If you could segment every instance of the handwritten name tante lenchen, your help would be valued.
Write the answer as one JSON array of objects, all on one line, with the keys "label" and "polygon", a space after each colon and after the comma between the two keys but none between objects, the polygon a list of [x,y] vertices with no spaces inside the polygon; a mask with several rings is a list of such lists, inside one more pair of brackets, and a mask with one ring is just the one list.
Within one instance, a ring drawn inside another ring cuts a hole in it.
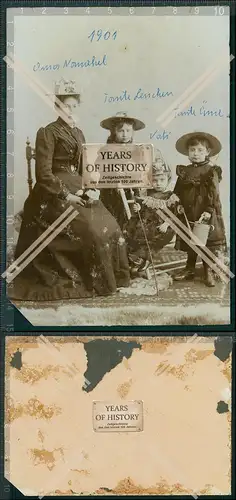
[{"label": "handwritten name tante lenchen", "polygon": [[38,71],[58,71],[58,70],[67,68],[74,69],[78,68],[97,67],[107,66],[107,55],[105,54],[104,56],[98,57],[93,55],[91,58],[83,60],[77,61],[70,58],[71,59],[65,59],[63,63],[49,64],[42,64],[38,62],[33,65],[33,71],[37,72]]}]

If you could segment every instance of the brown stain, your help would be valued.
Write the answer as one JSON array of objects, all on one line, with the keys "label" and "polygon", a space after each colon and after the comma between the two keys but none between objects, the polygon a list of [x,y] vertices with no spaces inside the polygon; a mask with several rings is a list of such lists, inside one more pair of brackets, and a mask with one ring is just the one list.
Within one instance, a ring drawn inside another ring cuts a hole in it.
[{"label": "brown stain", "polygon": [[38,432],[38,436],[39,442],[40,440],[43,444],[44,438],[44,433],[43,435],[42,431],[39,430]]},{"label": "brown stain", "polygon": [[36,418],[47,419],[51,419],[52,417],[61,413],[61,408],[55,405],[48,406],[43,404],[36,398],[31,398],[27,404],[19,404],[15,405],[12,401],[8,400],[6,406],[6,422],[8,423],[12,422],[17,419],[24,416],[31,416]]},{"label": "brown stain", "polygon": [[[126,342],[134,341],[139,342],[145,350],[145,345],[150,344],[151,349],[155,349],[154,345],[157,344],[169,346],[170,344],[185,343],[187,342],[187,338],[182,336],[178,337],[174,337],[170,335],[166,337],[159,337],[133,336],[125,335],[122,337],[122,341],[128,341]],[[40,341],[38,336],[22,336],[20,337],[11,337],[7,338],[6,347],[6,354],[12,355],[19,348],[20,350],[32,348],[40,348]],[[49,342],[53,344],[78,343],[85,343],[89,342],[93,340],[97,340],[98,336],[78,336],[74,337],[70,336],[66,337],[60,336],[51,336],[49,337],[45,336],[41,336],[46,338]],[[121,340],[120,336],[113,335],[109,336],[101,335],[98,339],[105,340]],[[202,336],[201,341],[210,342],[203,337]]]},{"label": "brown stain", "polygon": [[210,350],[201,350],[191,349],[185,354],[185,358],[187,362],[196,362],[199,360],[204,360],[207,356],[211,355],[214,351],[214,349]]},{"label": "brown stain", "polygon": [[[228,440],[227,445],[229,452],[229,457],[231,457],[232,453],[231,447],[232,437],[232,415],[231,411],[228,411],[226,414],[227,423],[228,427]],[[231,467],[231,459],[230,462],[229,469],[227,475],[229,483],[230,485],[231,481],[231,474],[232,476]],[[226,369],[230,368],[230,375],[231,373],[231,360],[228,359],[223,363],[228,367],[224,369]],[[230,367],[229,365],[229,361],[230,361]],[[231,379],[230,377],[230,381],[231,383]],[[229,405],[230,407],[230,403],[229,401]]]},{"label": "brown stain", "polygon": [[51,376],[54,376],[62,372],[66,374],[71,376],[71,374],[66,369],[59,365],[54,366],[52,365],[48,365],[44,367],[34,367],[27,365],[23,365],[21,369],[21,370],[15,372],[15,378],[19,380],[24,383],[27,383],[32,385],[36,383],[40,380],[42,379],[46,379]]},{"label": "brown stain", "polygon": [[188,367],[185,365],[180,365],[178,366],[174,366],[168,369],[168,370],[164,373],[169,374],[181,380],[185,380],[185,378],[189,375],[188,372]]},{"label": "brown stain", "polygon": [[17,419],[22,417],[24,413],[24,410],[23,405],[19,405],[15,406],[11,403],[7,403],[6,405],[5,420],[8,425],[10,423]]},{"label": "brown stain", "polygon": [[87,476],[91,475],[89,474],[91,473],[87,470],[82,469],[82,470],[75,469],[71,469],[72,472],[79,472],[77,473]]},{"label": "brown stain", "polygon": [[76,494],[76,492],[75,492],[71,489],[70,489],[66,491],[62,491],[57,489],[56,491],[55,489],[55,493],[53,492],[49,493],[50,496],[55,494],[58,495],[62,496],[66,496],[70,495],[71,496]]},{"label": "brown stain", "polygon": [[204,360],[207,356],[211,355],[214,351],[213,349],[211,350],[206,350],[200,351],[196,351],[196,356],[197,360]]},{"label": "brown stain", "polygon": [[232,365],[231,354],[224,363],[223,367],[222,372],[227,379],[230,383],[232,379]]},{"label": "brown stain", "polygon": [[117,389],[117,391],[119,395],[122,399],[126,397],[128,394],[130,390],[132,383],[132,379],[130,379],[130,380],[124,383],[119,385]]},{"label": "brown stain", "polygon": [[11,368],[10,362],[14,354],[17,350],[18,348],[21,352],[24,350],[28,349],[29,347],[34,349],[39,347],[39,345],[37,341],[37,337],[31,337],[33,338],[25,337],[12,337],[6,339],[5,354],[5,359],[6,371],[9,367]]},{"label": "brown stain", "polygon": [[[108,492],[106,488],[100,488],[96,493],[103,495],[118,494],[137,494],[142,495],[149,494],[153,495],[160,494],[170,494],[185,493],[190,494],[190,491],[184,489],[183,485],[177,484],[169,485],[164,480],[155,485],[148,488],[144,488],[140,485],[135,485],[131,478],[127,478],[118,482],[116,487]],[[145,352],[165,352],[157,350],[162,348],[166,344],[165,350],[171,345],[187,340],[183,336],[173,340],[173,337],[166,337],[164,343],[161,338],[156,338],[154,343],[152,337],[127,337],[122,338],[123,341],[135,340],[141,344],[142,348]],[[213,350],[203,351],[197,351],[193,348],[186,360],[185,365],[174,367],[168,366],[166,373],[170,373],[175,376],[184,377],[183,368],[186,370],[191,364],[199,359],[203,359],[208,355],[212,354]],[[41,345],[37,343],[37,337],[23,337],[23,344],[22,338],[16,337],[17,341],[14,345],[12,338],[7,340],[10,346],[8,360],[10,360],[12,355],[19,348],[20,350],[32,348],[37,348]],[[34,457],[37,465],[41,463],[48,463],[49,467],[53,468],[55,464],[54,452],[44,450],[33,449],[37,451]],[[96,337],[52,337],[45,337],[55,344],[74,343],[85,343],[98,338]],[[11,421],[24,415],[32,415],[30,408],[29,409],[28,405],[10,405],[13,412]],[[228,358],[222,365],[222,372],[230,383],[231,381],[231,358]],[[231,414],[229,411],[226,415],[229,435],[228,447],[231,451]],[[64,492],[57,490],[51,494],[66,495],[79,494],[71,490]],[[207,485],[197,494],[208,494],[213,485]],[[120,340],[119,336],[105,337],[99,337],[107,340],[114,339]],[[33,404],[33,407],[38,407],[38,404],[47,409],[40,401],[33,399],[29,401],[37,401],[37,405]],[[40,441],[43,442],[43,434],[38,434]],[[39,418],[51,418],[46,411],[44,417]],[[84,458],[88,459],[88,454],[83,452]],[[229,469],[228,476],[230,481],[231,472]],[[56,409],[60,414],[61,409]],[[77,472],[83,474],[82,470]],[[15,373],[20,374],[16,369]]]},{"label": "brown stain", "polygon": [[[172,375],[176,377],[181,380],[184,380],[187,375],[189,375],[189,370],[193,364],[200,360],[204,360],[205,358],[213,353],[213,349],[211,350],[205,350],[199,351],[195,349],[190,349],[183,357],[184,361],[176,365],[175,364],[171,365],[170,363],[164,362],[159,363],[155,372],[156,375],[160,375],[163,373]],[[168,348],[168,343],[167,346]]]},{"label": "brown stain", "polygon": [[[187,489],[179,483],[173,485],[169,485],[164,479],[155,485],[145,488],[140,485],[136,485],[130,477],[129,477],[118,482],[117,486],[112,490],[104,488],[100,488],[94,493],[102,495],[151,495],[165,495],[183,494],[185,493],[189,495],[195,491]],[[201,492],[201,494],[208,492],[211,487],[210,485],[206,485],[206,487]]]},{"label": "brown stain", "polygon": [[56,459],[54,454],[58,450],[63,457],[63,450],[62,448],[58,448],[52,451],[44,450],[46,449],[40,449],[34,448],[30,450],[31,452],[32,458],[35,466],[42,464],[46,465],[47,467],[50,471],[54,468],[56,464],[55,463]]},{"label": "brown stain", "polygon": [[169,344],[168,340],[159,340],[161,339],[152,338],[151,340],[145,341],[142,342],[142,350],[147,353],[164,353],[167,349],[169,345]]},{"label": "brown stain", "polygon": [[155,375],[158,376],[162,376],[162,374],[175,376],[177,378],[181,380],[184,380],[188,375],[188,369],[189,365],[185,364],[176,366],[173,366],[167,363],[163,362],[159,363],[155,371]]}]

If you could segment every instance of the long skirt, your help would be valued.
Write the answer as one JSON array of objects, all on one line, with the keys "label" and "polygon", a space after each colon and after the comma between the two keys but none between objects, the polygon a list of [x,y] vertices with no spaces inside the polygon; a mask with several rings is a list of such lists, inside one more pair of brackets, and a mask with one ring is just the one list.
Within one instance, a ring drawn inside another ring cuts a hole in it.
[{"label": "long skirt", "polygon": [[[115,293],[118,287],[129,285],[130,275],[126,247],[126,243],[119,226],[114,218],[103,205],[101,201],[96,201],[85,207],[78,207],[78,214],[19,274],[8,287],[8,294],[10,298],[17,300],[46,301],[70,298],[77,298],[90,297],[96,295],[109,295]],[[16,250],[15,258],[17,258],[37,240],[46,230],[69,206],[68,202],[54,197],[48,201],[36,200],[37,192],[25,201],[24,214]]]}]

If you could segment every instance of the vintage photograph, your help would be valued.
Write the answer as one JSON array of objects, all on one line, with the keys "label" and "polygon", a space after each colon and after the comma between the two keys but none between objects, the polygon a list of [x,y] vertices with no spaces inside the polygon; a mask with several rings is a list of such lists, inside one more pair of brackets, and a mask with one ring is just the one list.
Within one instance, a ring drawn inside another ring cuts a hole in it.
[{"label": "vintage photograph", "polygon": [[6,337],[5,372],[6,397],[5,412],[6,443],[5,448],[5,476],[23,495],[39,497],[67,495],[134,496],[153,495],[180,496],[189,495],[195,499],[203,495],[231,496],[231,387],[232,337],[206,337],[194,335],[187,337],[147,337],[119,337],[49,336],[45,333],[39,336],[23,337]]},{"label": "vintage photograph", "polygon": [[230,269],[230,146],[229,123],[230,54],[229,43],[229,10],[204,7],[188,7],[126,8],[96,8],[96,16],[82,8],[73,9],[71,14],[67,8],[23,9],[8,9],[14,21],[14,54],[10,48],[6,58],[14,79],[11,92],[7,93],[8,107],[14,106],[14,191],[13,225],[8,226],[7,270],[6,275],[8,297],[30,323],[37,326],[230,325],[230,282],[234,277]]}]

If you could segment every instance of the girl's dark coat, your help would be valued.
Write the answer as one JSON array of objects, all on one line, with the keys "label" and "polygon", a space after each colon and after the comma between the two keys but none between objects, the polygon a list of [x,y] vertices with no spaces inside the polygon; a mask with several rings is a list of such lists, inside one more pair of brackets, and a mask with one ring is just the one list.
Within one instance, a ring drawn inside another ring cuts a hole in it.
[{"label": "girl's dark coat", "polygon": [[[178,165],[176,170],[178,178],[173,192],[180,198],[180,202],[184,208],[187,217],[190,223],[198,220],[204,211],[209,212],[211,216],[210,224],[214,225],[214,229],[210,231],[206,246],[213,250],[222,247],[226,248],[226,243],[225,230],[220,199],[219,187],[219,183],[222,177],[222,172],[221,167],[213,165],[208,160],[200,164],[191,164],[186,166]],[[176,242],[176,248],[184,251],[188,251],[190,247],[177,235]],[[186,225],[185,219],[181,217],[180,220]]]}]

